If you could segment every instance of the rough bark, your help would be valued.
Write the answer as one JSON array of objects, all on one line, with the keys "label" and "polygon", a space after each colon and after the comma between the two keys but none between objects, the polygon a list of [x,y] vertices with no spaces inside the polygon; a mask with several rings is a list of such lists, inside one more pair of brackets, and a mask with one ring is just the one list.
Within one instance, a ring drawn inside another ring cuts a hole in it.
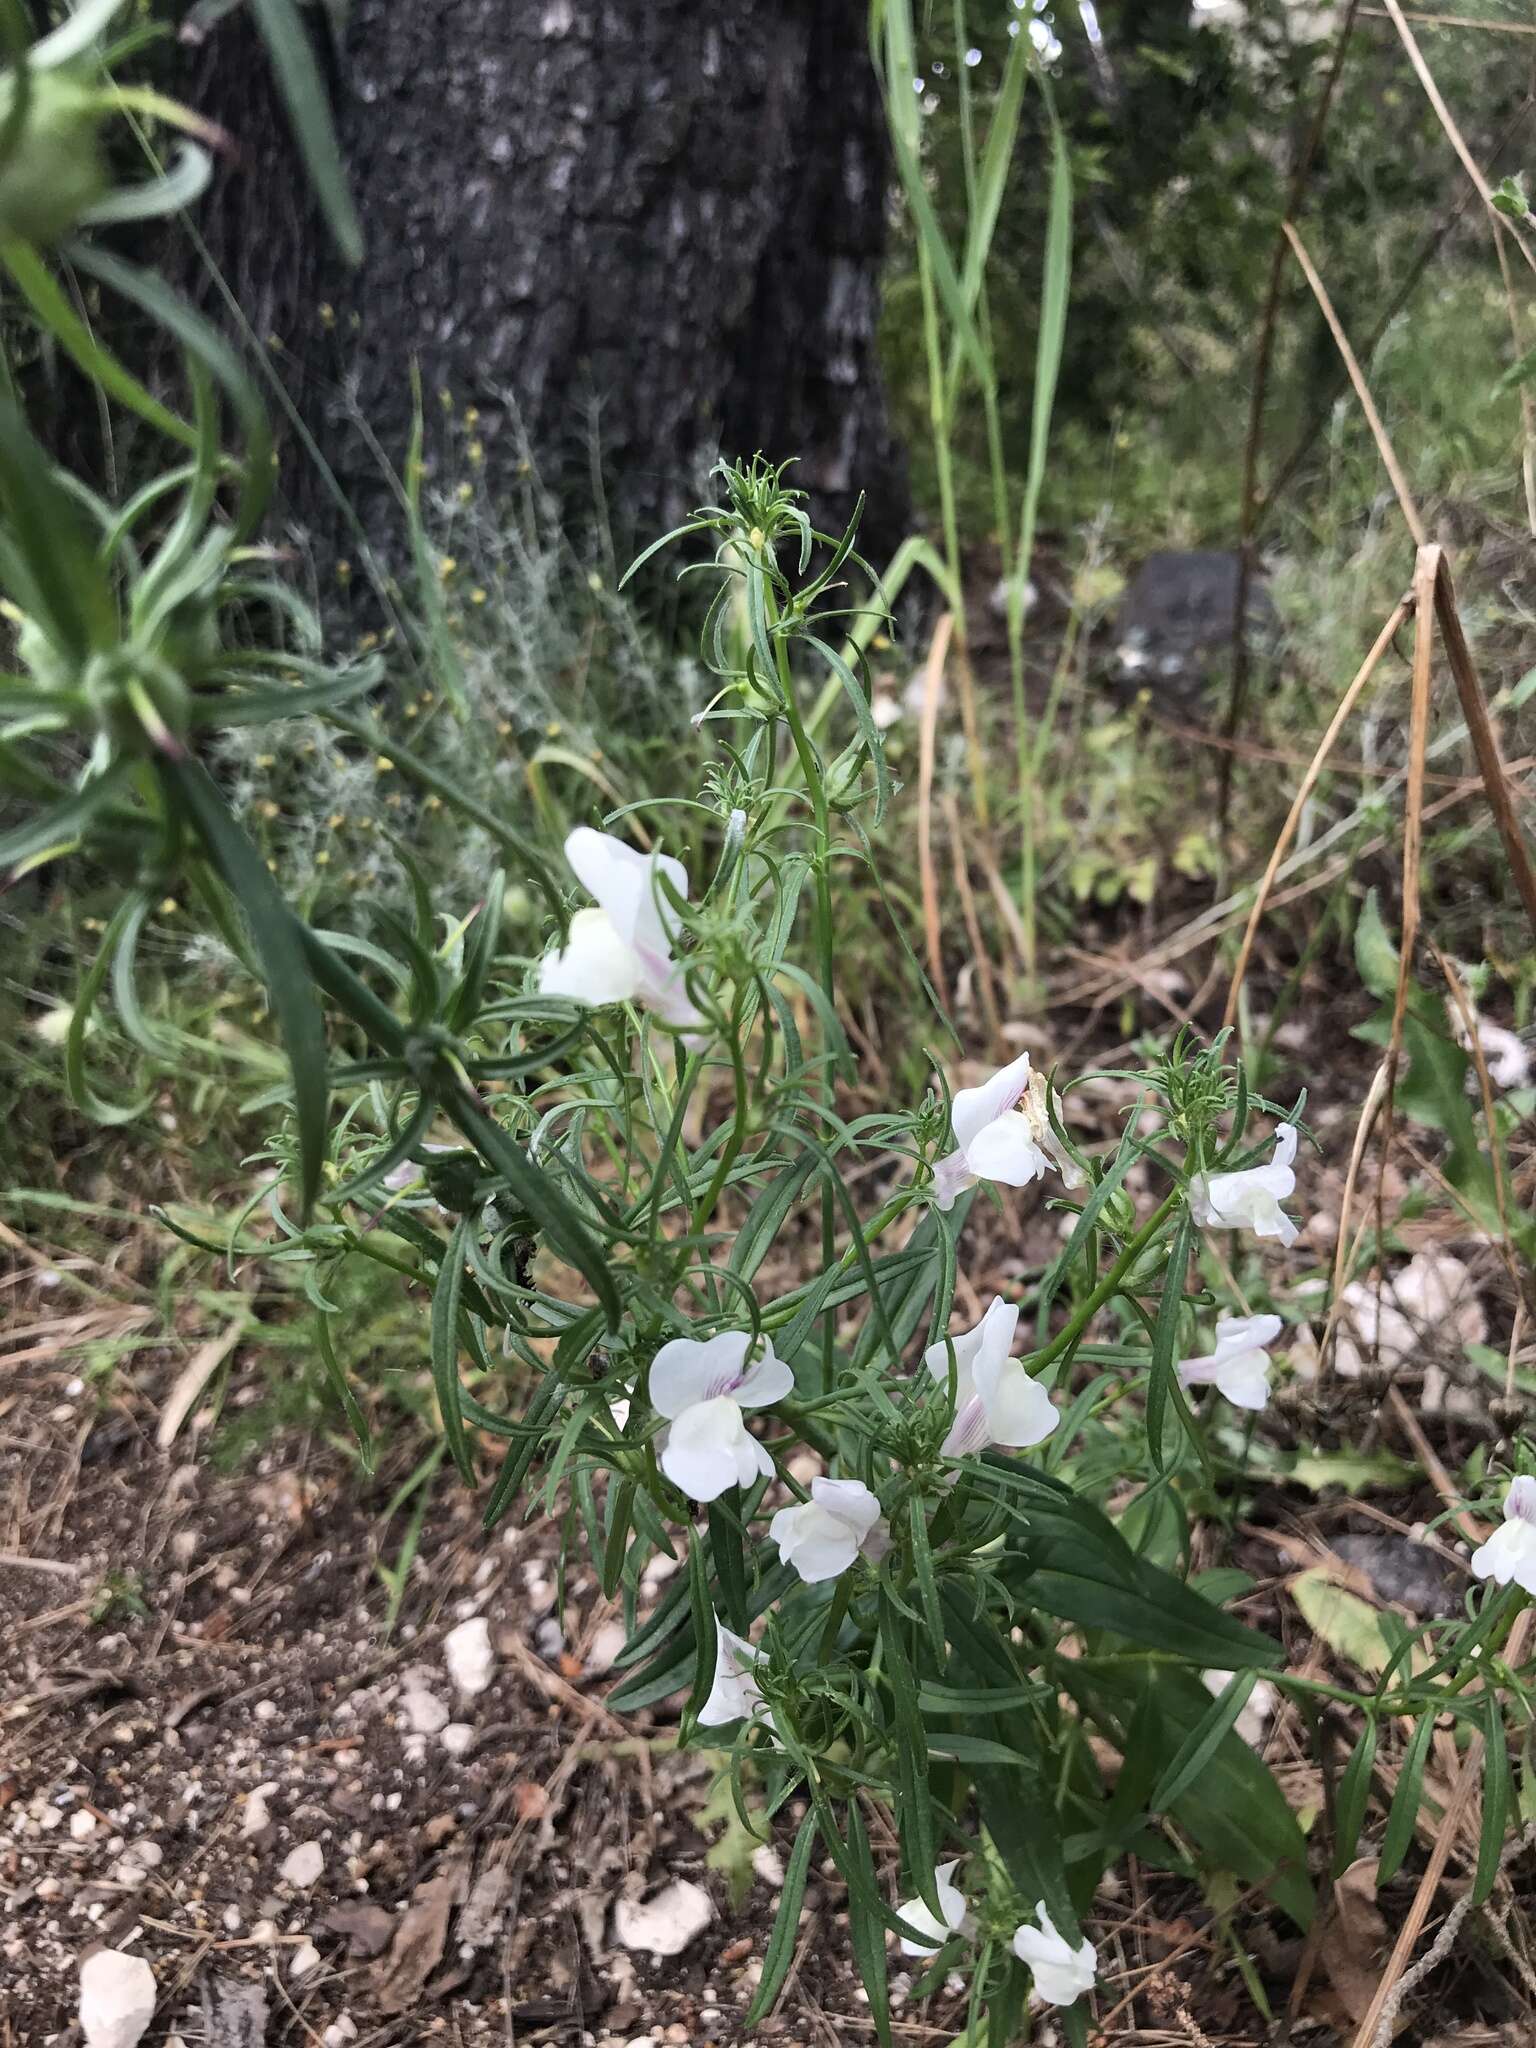
[{"label": "rough bark", "polygon": [[[250,28],[237,15],[214,31],[200,61],[199,102],[233,129],[242,147],[206,214],[205,234],[372,539],[397,558],[395,500],[361,422],[398,467],[410,436],[412,362],[420,365],[432,479],[482,479],[493,502],[514,485],[528,444],[545,478],[588,502],[594,429],[621,545],[673,521],[694,502],[717,452],[801,456],[799,479],[827,520],[870,491],[878,540],[897,529],[906,510],[878,376],[875,335],[886,194],[881,108],[865,44],[865,0],[645,0],[352,0],[333,90],[343,151],[369,243],[362,271],[346,276],[326,246]],[[340,542],[335,511],[308,465],[294,457],[284,468],[290,501],[323,550]]]}]

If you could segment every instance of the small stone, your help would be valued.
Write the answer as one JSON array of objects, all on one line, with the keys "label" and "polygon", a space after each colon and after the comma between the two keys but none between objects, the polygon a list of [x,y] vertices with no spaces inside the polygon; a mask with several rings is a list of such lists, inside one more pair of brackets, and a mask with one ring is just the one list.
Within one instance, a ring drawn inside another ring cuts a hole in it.
[{"label": "small stone", "polygon": [[278,1705],[274,1701],[264,1699],[255,1703],[252,1710],[254,1718],[260,1723],[269,1723],[277,1718],[279,1711]]},{"label": "small stone", "polygon": [[294,1847],[282,1863],[279,1874],[284,1881],[301,1889],[308,1889],[318,1881],[324,1870],[325,1858],[322,1846],[317,1842],[305,1842]]},{"label": "small stone", "polygon": [[225,1929],[231,1933],[237,1933],[241,1925],[241,1914],[238,1907],[232,1904],[224,1909],[222,1918]]},{"label": "small stone", "polygon": [[348,2012],[343,2011],[332,2024],[325,2029],[321,2036],[322,2048],[343,2048],[358,2038],[358,2028]]},{"label": "small stone", "polygon": [[69,1833],[75,1841],[84,1841],[94,1834],[97,1824],[95,1815],[84,1809],[78,1809],[71,1813],[69,1820]]},{"label": "small stone", "polygon": [[656,2048],[654,2037],[647,2035],[641,2035],[632,2039],[625,2044],[625,2048]]},{"label": "small stone", "polygon": [[289,1979],[296,1981],[308,1975],[320,1966],[322,1960],[319,1952],[312,1942],[306,1940],[294,1951],[289,1964]]},{"label": "small stone", "polygon": [[449,1677],[460,1694],[465,1697],[474,1697],[486,1690],[491,1683],[495,1663],[488,1622],[482,1615],[459,1623],[445,1638],[443,1646],[444,1658]]},{"label": "small stone", "polygon": [[272,1818],[268,1802],[271,1795],[279,1789],[275,1781],[257,1785],[247,1796],[241,1822],[241,1835],[248,1839],[262,1834],[271,1824]]},{"label": "small stone", "polygon": [[773,1889],[782,1889],[785,1881],[785,1871],[781,1856],[773,1843],[764,1843],[754,1850],[751,1859],[751,1866],[756,1876]]},{"label": "small stone", "polygon": [[86,1959],[80,1970],[79,2022],[87,2048],[136,2048],[152,2020],[157,1997],[156,1982],[149,1964],[142,1958],[115,1949],[102,1949]]},{"label": "small stone", "polygon": [[620,1898],[616,1903],[614,1917],[615,1932],[620,1943],[630,1950],[646,1950],[661,1959],[682,1953],[703,1931],[713,1919],[713,1906],[706,1891],[687,1880],[675,1880],[646,1902]]},{"label": "small stone", "polygon": [[476,1731],[472,1725],[464,1722],[450,1722],[441,1730],[441,1743],[445,1751],[454,1758],[463,1758],[473,1749],[476,1739]]},{"label": "small stone", "polygon": [[626,1645],[627,1633],[621,1621],[614,1620],[605,1623],[595,1632],[586,1656],[584,1668],[587,1674],[594,1677],[606,1675]]},{"label": "small stone", "polygon": [[439,1733],[447,1724],[450,1717],[448,1707],[420,1684],[409,1687],[403,1694],[401,1704],[408,1728],[413,1734],[424,1737]]}]

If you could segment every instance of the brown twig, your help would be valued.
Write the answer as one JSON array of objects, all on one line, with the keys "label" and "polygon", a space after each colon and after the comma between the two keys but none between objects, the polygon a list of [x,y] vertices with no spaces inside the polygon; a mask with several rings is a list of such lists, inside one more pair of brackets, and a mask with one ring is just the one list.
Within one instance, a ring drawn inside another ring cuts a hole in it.
[{"label": "brown twig", "polygon": [[[1484,1747],[1482,1731],[1473,1731],[1462,1767],[1431,1851],[1430,1858],[1370,2006],[1354,2038],[1353,2048],[1374,2048],[1379,2023],[1392,2000],[1422,1929],[1467,1811],[1476,1792]],[[1531,1609],[1516,1617],[1506,1649],[1506,1662],[1518,1663],[1531,1620]]]},{"label": "brown twig", "polygon": [[1493,191],[1468,146],[1437,85],[1398,0],[1385,0],[1385,10],[1396,28],[1412,67],[1447,137],[1495,224],[1507,231],[1530,268],[1536,273],[1536,255],[1524,237],[1506,216],[1500,214],[1494,202]]},{"label": "brown twig", "polygon": [[1256,938],[1280,869],[1335,742],[1412,607],[1406,598],[1396,607],[1343,695],[1313,756],[1268,861],[1249,919],[1232,977],[1223,1018],[1224,1028],[1234,1025],[1242,985],[1247,972]]},{"label": "brown twig", "polygon": [[1428,535],[1362,371],[1321,278],[1294,226],[1288,221],[1282,224],[1284,233],[1314,295],[1347,370],[1414,541],[1420,547],[1427,544]]}]

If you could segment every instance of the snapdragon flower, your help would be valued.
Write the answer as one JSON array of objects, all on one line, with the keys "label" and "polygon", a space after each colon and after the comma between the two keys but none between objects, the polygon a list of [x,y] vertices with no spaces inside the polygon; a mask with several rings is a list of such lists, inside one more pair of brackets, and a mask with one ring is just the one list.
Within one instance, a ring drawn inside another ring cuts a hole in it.
[{"label": "snapdragon flower", "polygon": [[947,1212],[964,1191],[982,1179],[1020,1187],[1042,1177],[1054,1164],[1068,1190],[1083,1184],[1084,1173],[1058,1139],[1048,1117],[1046,1077],[1033,1073],[1027,1051],[979,1086],[958,1091],[952,1100],[951,1119],[956,1148],[933,1169],[936,1207]]},{"label": "snapdragon flower", "polygon": [[1536,1598],[1536,1478],[1524,1474],[1511,1480],[1503,1505],[1504,1521],[1473,1554],[1469,1564],[1474,1575],[1482,1579],[1492,1578],[1501,1587],[1513,1582]]},{"label": "snapdragon flower", "polygon": [[899,1938],[900,1952],[907,1957],[930,1957],[938,1952],[953,1934],[962,1931],[966,1919],[967,1901],[952,1880],[960,1859],[955,1859],[935,1867],[935,1890],[944,1915],[941,1920],[921,1898],[900,1902],[897,1909],[900,1919],[919,1930],[924,1938],[915,1940],[903,1934]]},{"label": "snapdragon flower", "polygon": [[952,1351],[955,1386],[954,1421],[940,1448],[943,1457],[958,1458],[973,1455],[992,1443],[1021,1449],[1043,1441],[1057,1426],[1058,1416],[1046,1390],[1010,1354],[1020,1309],[996,1296],[979,1324],[969,1331],[929,1346],[923,1359],[931,1375],[942,1388],[950,1383]]},{"label": "snapdragon flower", "polygon": [[1032,1970],[1035,1992],[1043,2003],[1066,2007],[1095,1984],[1097,1973],[1096,1950],[1086,1937],[1076,1949],[1058,1932],[1043,1901],[1036,1904],[1035,1917],[1038,1926],[1025,1922],[1016,1929],[1012,1944],[1015,1955]]},{"label": "snapdragon flower", "polygon": [[782,1508],[773,1516],[768,1531],[784,1562],[792,1565],[804,1583],[813,1584],[839,1576],[862,1554],[874,1561],[889,1548],[889,1537],[876,1495],[860,1480],[817,1477],[811,1481],[809,1501]]},{"label": "snapdragon flower", "polygon": [[711,1690],[697,1717],[700,1726],[721,1726],[752,1717],[764,1707],[763,1698],[752,1668],[761,1660],[762,1653],[749,1642],[726,1628],[716,1616],[717,1650]]},{"label": "snapdragon flower", "polygon": [[708,1503],[734,1486],[745,1486],[774,1472],[773,1459],[746,1429],[743,1411],[767,1406],[793,1391],[791,1368],[775,1356],[770,1339],[760,1338],[757,1358],[747,1361],[754,1340],[746,1332],[725,1332],[707,1340],[675,1339],[660,1347],[651,1364],[648,1383],[651,1405],[671,1423],[658,1458],[663,1473],[693,1500]]},{"label": "snapdragon flower", "polygon": [[1180,1361],[1177,1370],[1182,1386],[1213,1384],[1231,1404],[1251,1410],[1260,1410],[1268,1403],[1270,1360],[1266,1352],[1282,1329],[1281,1317],[1271,1314],[1219,1320],[1216,1327],[1216,1343],[1213,1353]]},{"label": "snapdragon flower", "polygon": [[675,916],[658,883],[663,874],[683,899],[688,897],[688,877],[680,861],[659,853],[643,854],[614,836],[579,826],[567,836],[564,852],[570,866],[597,906],[572,915],[567,946],[542,960],[537,980],[541,992],[596,1006],[635,1000],[669,1026],[689,1033],[705,1020],[687,992],[682,965],[672,955],[677,932]]},{"label": "snapdragon flower", "polygon": [[1258,1237],[1275,1237],[1287,1248],[1298,1238],[1298,1227],[1279,1205],[1295,1191],[1293,1164],[1299,1139],[1294,1125],[1284,1124],[1276,1130],[1274,1154],[1268,1164],[1197,1179],[1191,1183],[1190,1204],[1196,1222],[1206,1228],[1250,1229]]}]

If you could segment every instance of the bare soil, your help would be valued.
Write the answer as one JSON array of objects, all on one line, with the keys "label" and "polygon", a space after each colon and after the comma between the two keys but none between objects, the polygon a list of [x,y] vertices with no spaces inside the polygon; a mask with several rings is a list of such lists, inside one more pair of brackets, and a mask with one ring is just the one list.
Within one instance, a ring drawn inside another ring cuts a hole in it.
[{"label": "bare soil", "polygon": [[[198,1397],[168,1445],[158,1443],[198,1345],[219,1334],[191,1301],[165,1327],[153,1302],[154,1226],[105,1264],[0,1226],[8,1349],[0,1391],[0,2035],[3,2048],[74,2042],[78,1965],[95,1945],[128,1946],[152,1962],[161,1994],[150,2047],[551,2042],[610,2048],[740,2043],[777,1899],[781,1864],[725,1819],[714,1755],[675,1751],[676,1702],[620,1720],[605,1707],[617,1618],[577,1566],[558,1593],[561,1526],[543,1520],[482,1535],[477,1505],[445,1468],[435,1477],[393,1618],[387,1577],[405,1547],[412,1504],[387,1512],[431,1437],[409,1426],[371,1481],[337,1438],[289,1428],[230,1468],[216,1453],[242,1414],[270,1399],[272,1359],[240,1343]],[[1379,1898],[1371,1874],[1341,1887],[1309,1941],[1247,1899],[1227,1926],[1198,1892],[1129,1863],[1106,1880],[1091,1924],[1104,1964],[1094,2004],[1099,2039],[1233,2048],[1283,2037],[1324,2048],[1349,2041],[1423,1866],[1420,1848]],[[1259,1581],[1244,1612],[1284,1637],[1292,1669],[1335,1671],[1340,1652],[1313,1635],[1289,1593],[1296,1574],[1323,1561],[1374,1602],[1417,1613],[1460,1602],[1466,1546],[1452,1529],[1427,1545],[1413,1540],[1444,1506],[1424,1443],[1444,1475],[1494,1433],[1465,1400],[1423,1401],[1426,1372],[1460,1355],[1454,1331],[1440,1330],[1398,1382],[1411,1394],[1409,1433],[1370,1383],[1340,1388],[1349,1416],[1280,1411],[1265,1420],[1280,1448],[1351,1440],[1409,1461],[1398,1486],[1260,1486],[1232,1547],[1198,1531],[1198,1563],[1239,1562]],[[789,2047],[873,2039],[866,2002],[849,1960],[844,1892],[830,1863],[813,1875],[790,1983],[758,2037]],[[1476,1933],[1416,2003],[1406,2040],[1501,2048],[1536,2038],[1515,1975]],[[1309,1234],[1294,1254],[1297,1277],[1328,1260],[1351,1129],[1349,1056],[1337,1022],[1326,1027],[1337,1099],[1310,1105],[1327,1157],[1308,1171]],[[972,1278],[1007,1286],[1051,1255],[1062,1223],[1033,1193],[977,1215]],[[1282,1707],[1259,1736],[1297,1811],[1317,1821],[1322,1867],[1330,1790],[1295,1713]],[[677,1884],[699,1888],[709,1917],[672,1956],[636,1946],[626,1904],[659,1901]],[[959,1981],[919,2004],[893,1956],[898,2040],[948,2043],[966,2021]],[[1495,1345],[1512,1313],[1497,1256],[1441,1227],[1405,1221],[1403,1241],[1459,1250],[1475,1273]],[[444,1637],[476,1615],[489,1624],[495,1671],[487,1690],[465,1699],[445,1668]],[[1108,1087],[1073,1100],[1086,1138],[1114,1136],[1123,1103]],[[1298,1070],[1319,1071],[1317,1039],[1293,1036]],[[1518,1889],[1504,1886],[1514,1941],[1525,1942]],[[1274,2027],[1257,2016],[1251,1984],[1270,2001]],[[1459,1859],[1441,1912],[1467,1875]]]}]

